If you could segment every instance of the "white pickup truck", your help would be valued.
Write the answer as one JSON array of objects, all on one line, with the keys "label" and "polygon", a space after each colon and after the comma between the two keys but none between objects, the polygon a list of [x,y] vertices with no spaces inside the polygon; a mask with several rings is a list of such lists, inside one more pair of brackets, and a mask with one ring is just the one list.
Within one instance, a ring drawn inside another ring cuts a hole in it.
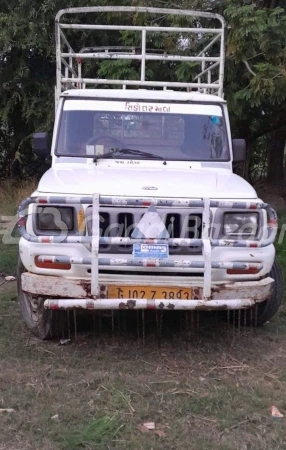
[{"label": "white pickup truck", "polygon": [[[242,321],[242,311],[256,311],[243,319],[249,325],[261,325],[270,319],[280,306],[283,290],[283,283],[273,244],[277,230],[277,218],[274,210],[257,197],[255,190],[243,179],[233,173],[233,163],[244,161],[246,143],[242,140],[232,140],[226,102],[223,97],[224,51],[225,22],[221,16],[202,12],[130,7],[93,7],[62,10],[56,16],[57,80],[56,95],[56,114],[52,144],[50,148],[47,133],[36,133],[34,137],[34,152],[40,156],[52,155],[52,166],[43,176],[36,191],[19,206],[19,229],[20,233],[18,279],[19,299],[24,320],[32,332],[44,339],[52,335],[53,310],[102,310],[135,309],[184,310],[209,311],[213,310],[238,311],[237,320]],[[196,24],[193,28],[149,25],[101,25],[92,20],[96,13],[148,14],[152,17],[174,15],[195,18]],[[88,47],[76,51],[68,41],[73,32],[98,33],[102,31],[140,33],[141,47]],[[138,79],[126,80],[91,77],[102,60],[128,60],[139,70]],[[185,82],[164,80],[164,65],[181,63],[197,63],[198,74]],[[175,34],[178,42],[177,54],[155,51],[151,41],[154,33]],[[147,67],[150,60],[162,65],[162,80],[146,80]],[[64,22],[63,17],[83,14],[90,16],[85,23]],[[194,56],[188,49],[188,42],[199,42],[200,49]],[[197,25],[212,22],[212,28]]]}]

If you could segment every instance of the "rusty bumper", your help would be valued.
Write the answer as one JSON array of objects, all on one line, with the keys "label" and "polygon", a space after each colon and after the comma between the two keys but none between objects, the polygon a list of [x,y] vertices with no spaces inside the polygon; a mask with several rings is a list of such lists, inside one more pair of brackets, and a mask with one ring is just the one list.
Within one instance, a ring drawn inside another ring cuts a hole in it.
[{"label": "rusty bumper", "polygon": [[[90,310],[103,309],[137,309],[196,310],[216,310],[239,309],[251,308],[256,303],[263,302],[271,296],[274,279],[268,277],[258,281],[245,281],[225,283],[212,283],[211,290],[211,296],[205,300],[203,297],[203,280],[188,278],[182,280],[164,277],[166,285],[187,286],[192,288],[193,296],[191,300],[142,299],[130,299],[107,298],[108,286],[118,284],[118,281],[108,277],[100,279],[99,288],[100,298],[96,299],[92,298],[90,292],[90,281],[49,276],[38,275],[27,272],[22,275],[22,290],[34,296],[43,296],[45,299],[45,308],[50,309],[76,309],[78,308]],[[134,281],[127,278],[121,277],[121,285],[127,285]],[[160,279],[155,281],[152,279],[149,281],[152,286],[159,284],[164,284]],[[146,278],[141,284],[146,284]],[[136,282],[140,285],[140,279]]]},{"label": "rusty bumper", "polygon": [[233,310],[250,308],[256,304],[255,300],[251,299],[239,299],[217,300],[171,300],[159,299],[155,300],[151,299],[107,299],[101,300],[65,299],[56,300],[52,299],[47,299],[44,303],[45,309],[57,310],[62,309],[66,310],[73,309],[100,310],[131,309],[147,309],[152,310],[156,309],[163,310],[197,310],[201,311],[222,310]]}]

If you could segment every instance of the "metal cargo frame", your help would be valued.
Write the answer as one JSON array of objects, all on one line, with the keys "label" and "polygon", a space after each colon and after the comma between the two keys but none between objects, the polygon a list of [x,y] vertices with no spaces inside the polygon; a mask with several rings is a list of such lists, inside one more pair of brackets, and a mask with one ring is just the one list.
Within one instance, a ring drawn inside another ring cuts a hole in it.
[{"label": "metal cargo frame", "polygon": [[[195,307],[210,307],[212,302],[214,308],[219,309],[224,305],[226,309],[236,309],[249,307],[255,303],[252,298],[240,300],[240,307],[237,299],[227,300],[211,300],[211,269],[230,269],[237,270],[262,269],[262,263],[212,261],[211,251],[215,247],[238,247],[251,248],[266,247],[274,242],[277,231],[277,214],[268,204],[255,201],[218,201],[207,198],[200,200],[195,200],[183,198],[145,198],[105,197],[95,193],[93,196],[77,197],[60,196],[40,197],[30,197],[23,201],[19,208],[19,220],[18,224],[20,235],[28,242],[48,244],[53,243],[64,244],[69,243],[91,244],[91,257],[70,257],[58,255],[51,256],[43,255],[38,256],[39,262],[47,262],[63,264],[82,264],[91,266],[91,301],[80,299],[70,299],[65,303],[67,308],[73,308],[80,307],[88,309],[99,309],[110,308],[119,308],[123,301],[119,299],[101,299],[99,289],[99,266],[109,266],[114,269],[119,266],[132,267],[187,267],[199,269],[203,272],[203,279],[202,300],[176,300],[174,308],[179,309],[195,309]],[[152,205],[157,206],[177,207],[194,208],[202,208],[202,239],[169,238],[163,239],[145,239],[122,237],[108,237],[100,236],[100,205],[148,207]],[[26,229],[27,209],[31,204],[48,205],[93,205],[92,219],[92,236],[70,236],[65,234],[53,236],[38,236],[29,234]],[[259,240],[252,240],[212,239],[211,235],[210,212],[212,208],[244,209],[250,211],[262,209],[266,210],[268,218],[267,229],[267,236]],[[193,261],[189,259],[177,261],[173,259],[148,259],[134,258],[130,259],[118,258],[103,258],[99,256],[99,245],[130,245],[136,243],[167,243],[170,247],[185,246],[196,246],[201,247],[204,261]],[[171,303],[163,299],[152,300],[143,298],[135,307],[140,308],[148,308],[151,304],[154,308],[167,306]],[[46,307],[63,308],[65,299],[46,301]],[[123,300],[129,302],[134,303],[134,299]]]},{"label": "metal cargo frame", "polygon": [[[95,87],[99,85],[117,85],[123,87],[136,87],[158,89],[186,89],[223,96],[224,61],[225,57],[225,22],[222,16],[208,12],[174,9],[139,7],[110,6],[104,7],[93,7],[71,8],[59,11],[56,17],[56,62],[57,68],[56,105],[62,91],[71,88],[84,88],[88,85]],[[113,13],[145,13],[158,16],[169,15],[200,19],[216,20],[220,26],[216,28],[205,28],[200,26],[192,27],[177,27],[115,25],[93,24],[91,14],[96,13]],[[111,30],[123,31],[127,30],[141,32],[141,47],[92,47],[80,49],[75,51],[69,42],[66,34],[66,30],[92,31],[97,30],[113,31]],[[83,74],[83,63],[85,59],[102,60],[128,60],[141,62],[140,75],[140,80],[125,80],[94,78],[86,78]],[[164,49],[160,55],[156,50],[147,49],[148,35],[153,32],[162,33],[187,33],[189,37],[195,36],[199,45],[202,37],[209,36],[207,44],[195,54],[185,56],[181,54],[189,44],[185,43],[185,48],[178,49],[177,54],[168,54]],[[184,82],[172,82],[166,81],[146,80],[146,64],[149,61],[197,62],[199,66],[198,72],[192,80]],[[82,24],[70,23],[62,23],[61,20],[64,16],[73,14],[89,14],[89,23]]]}]

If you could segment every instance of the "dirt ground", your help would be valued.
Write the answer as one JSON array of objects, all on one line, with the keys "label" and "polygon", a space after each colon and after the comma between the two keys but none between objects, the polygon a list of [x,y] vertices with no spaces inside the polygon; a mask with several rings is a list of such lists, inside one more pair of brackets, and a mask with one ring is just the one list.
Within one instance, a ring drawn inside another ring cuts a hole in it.
[{"label": "dirt ground", "polygon": [[[258,330],[238,329],[217,320],[207,326],[202,322],[198,331],[190,332],[188,343],[185,335],[168,333],[162,336],[160,349],[154,330],[148,329],[145,344],[132,331],[124,333],[118,340],[118,329],[113,339],[107,318],[100,334],[97,326],[88,330],[78,331],[78,339],[69,345],[59,345],[61,336],[53,341],[40,341],[30,335],[22,322],[17,306],[15,282],[5,282],[2,278],[0,285],[0,450],[13,450],[36,449],[47,450],[72,449],[197,450],[217,449],[224,450],[278,450],[286,448],[286,418],[275,419],[271,417],[270,409],[273,404],[286,416],[286,311],[282,308],[279,315],[270,323]],[[149,430],[145,423],[154,422],[155,429]]]}]

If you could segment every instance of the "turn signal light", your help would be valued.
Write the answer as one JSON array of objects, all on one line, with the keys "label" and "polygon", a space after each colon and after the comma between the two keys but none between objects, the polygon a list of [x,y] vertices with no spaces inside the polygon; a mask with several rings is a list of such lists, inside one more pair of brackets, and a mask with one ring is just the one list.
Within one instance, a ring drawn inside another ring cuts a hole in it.
[{"label": "turn signal light", "polygon": [[71,268],[71,264],[55,263],[50,261],[40,262],[38,257],[39,256],[35,257],[35,263],[36,267],[40,268],[49,269],[66,270],[70,270]]},{"label": "turn signal light", "polygon": [[253,274],[251,275],[258,274],[260,270],[260,269],[255,268],[251,268],[249,269],[241,270],[231,269],[227,269],[227,274],[236,275],[240,275]]}]

